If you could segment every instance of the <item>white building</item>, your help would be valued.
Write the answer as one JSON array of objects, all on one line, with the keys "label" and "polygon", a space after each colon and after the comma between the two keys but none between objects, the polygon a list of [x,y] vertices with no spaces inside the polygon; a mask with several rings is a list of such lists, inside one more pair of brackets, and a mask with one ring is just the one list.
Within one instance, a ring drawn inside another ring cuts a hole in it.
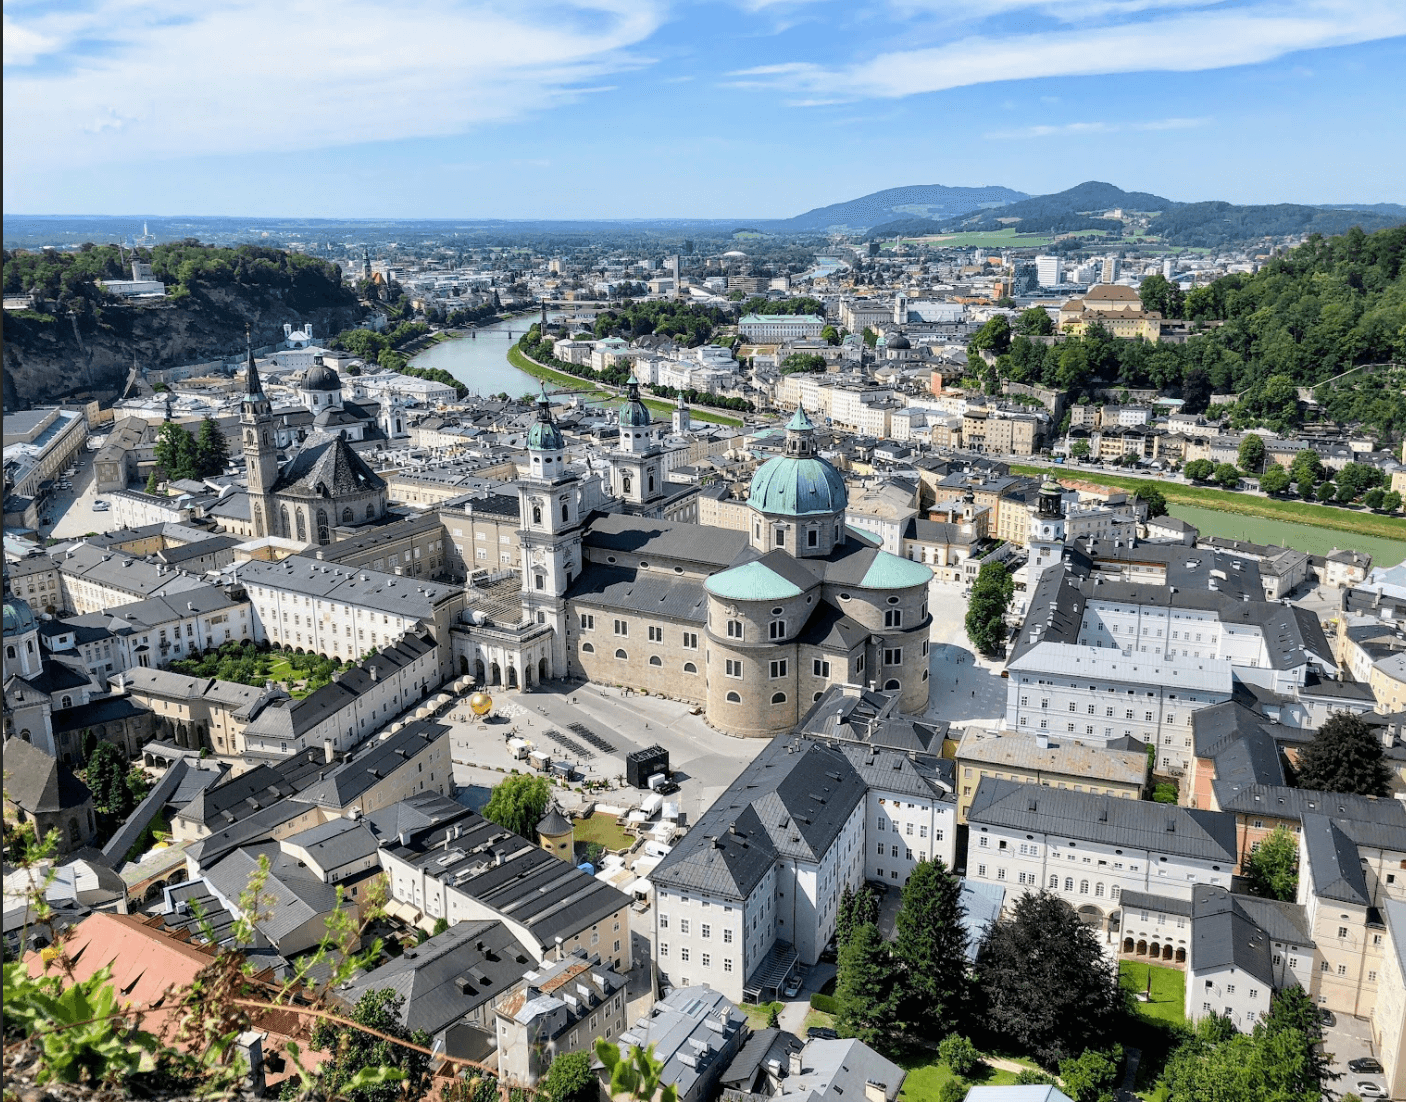
[{"label": "white building", "polygon": [[783,342],[818,337],[826,324],[825,319],[817,315],[764,315],[748,314],[739,320],[739,333],[744,340],[756,342]]},{"label": "white building", "polygon": [[1060,285],[1063,281],[1063,260],[1057,256],[1042,255],[1035,258],[1038,283],[1043,287],[1052,287]]},{"label": "white building", "polygon": [[1236,820],[1232,813],[1214,812],[986,777],[981,780],[968,811],[967,878],[1006,887],[1006,905],[1014,905],[1022,887],[1030,891],[1047,890],[1066,900],[1113,945],[1118,942],[1125,891],[1190,900],[1197,885],[1229,887],[1236,862]]}]

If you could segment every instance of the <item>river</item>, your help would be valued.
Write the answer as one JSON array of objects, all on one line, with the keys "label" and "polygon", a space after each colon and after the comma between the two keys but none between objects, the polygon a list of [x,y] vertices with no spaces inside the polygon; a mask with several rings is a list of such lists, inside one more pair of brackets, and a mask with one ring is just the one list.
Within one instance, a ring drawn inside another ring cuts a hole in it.
[{"label": "river", "polygon": [[465,335],[435,344],[414,356],[410,362],[414,367],[443,369],[468,387],[473,394],[485,395],[505,392],[514,397],[536,392],[540,384],[530,376],[510,365],[507,359],[508,350],[528,327],[538,320],[537,315],[524,315],[474,330],[475,336]]},{"label": "river", "polygon": [[1373,566],[1392,566],[1406,559],[1406,539],[1394,540],[1267,518],[1252,517],[1193,506],[1170,504],[1168,513],[1197,526],[1201,534],[1290,547],[1311,554],[1325,554],[1334,549],[1349,549],[1373,555]]}]

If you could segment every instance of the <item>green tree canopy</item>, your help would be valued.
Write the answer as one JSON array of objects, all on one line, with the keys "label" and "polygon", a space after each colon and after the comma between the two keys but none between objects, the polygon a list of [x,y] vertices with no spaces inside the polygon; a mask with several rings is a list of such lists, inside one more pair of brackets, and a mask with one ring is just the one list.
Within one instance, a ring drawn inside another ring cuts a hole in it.
[{"label": "green tree canopy", "polygon": [[1115,1045],[1109,1050],[1087,1050],[1077,1057],[1060,1061],[1059,1070],[1063,1090],[1075,1102],[1114,1102],[1114,1090],[1118,1083],[1122,1054],[1121,1046]]},{"label": "green tree canopy", "polygon": [[927,1036],[937,1036],[961,1023],[967,1008],[967,933],[962,921],[964,911],[960,897],[960,884],[940,859],[920,860],[903,887],[901,904],[896,919],[894,951],[904,1003],[902,1018]]},{"label": "green tree canopy", "polygon": [[546,1074],[539,1083],[539,1091],[545,1098],[544,1102],[598,1102],[600,1083],[592,1069],[592,1058],[590,1052],[563,1052],[556,1056]]},{"label": "green tree canopy", "polygon": [[224,473],[228,457],[228,446],[225,436],[213,418],[207,416],[202,421],[196,441],[196,461],[201,477],[210,477]]},{"label": "green tree canopy", "polygon": [[1385,763],[1381,742],[1358,715],[1338,711],[1320,726],[1311,742],[1301,750],[1297,765],[1297,783],[1300,788],[1372,796],[1385,796],[1390,794],[1390,772]]},{"label": "green tree canopy", "polygon": [[550,797],[550,783],[545,777],[523,774],[508,777],[493,788],[483,814],[485,818],[530,840],[536,841],[536,828],[543,816]]},{"label": "green tree canopy", "polygon": [[880,913],[879,897],[866,885],[862,884],[857,891],[847,886],[843,889],[837,913],[836,940],[837,949],[843,949],[854,929],[865,924],[877,925]]},{"label": "green tree canopy", "polygon": [[793,353],[785,358],[782,362],[780,371],[783,375],[795,373],[817,373],[826,371],[826,362],[823,356],[811,353]]},{"label": "green tree canopy", "polygon": [[1266,450],[1263,437],[1256,433],[1249,433],[1244,437],[1238,450],[1237,465],[1248,474],[1256,474],[1261,471],[1265,460]]},{"label": "green tree canopy", "polygon": [[840,334],[834,325],[826,325],[821,330],[820,337],[832,346],[836,346],[840,344],[841,340]]},{"label": "green tree canopy", "polygon": [[1240,472],[1234,464],[1228,463],[1221,463],[1215,467],[1213,477],[1218,484],[1227,489],[1233,489],[1239,484],[1241,477]]},{"label": "green tree canopy", "polygon": [[1183,310],[1183,295],[1178,286],[1159,273],[1155,273],[1143,280],[1139,288],[1139,296],[1144,309],[1158,312],[1165,318],[1171,319],[1181,317]]},{"label": "green tree canopy", "polygon": [[1260,488],[1267,494],[1282,494],[1288,489],[1291,481],[1288,471],[1283,467],[1277,464],[1273,464],[1266,469],[1259,479]]},{"label": "green tree canopy", "polygon": [[1255,846],[1245,864],[1245,874],[1250,891],[1256,895],[1292,903],[1297,895],[1299,851],[1297,837],[1281,825]]},{"label": "green tree canopy", "polygon": [[1014,593],[1014,581],[1004,564],[996,562],[983,565],[973,586],[965,619],[965,627],[968,637],[976,648],[985,655],[994,655],[1004,647],[1007,635],[1004,618]]},{"label": "green tree canopy", "polygon": [[[316,1072],[320,1097],[341,1097],[353,1102],[399,1102],[406,1098],[418,1098],[429,1084],[429,1056],[353,1027],[319,1020],[311,1033],[311,1047],[332,1054]],[[428,1049],[431,1037],[422,1030],[408,1030],[401,1021],[404,998],[388,988],[364,993],[348,1016],[354,1022],[390,1036]],[[286,1082],[283,1098],[301,1098],[301,1086],[296,1076]],[[378,1082],[364,1073],[374,1073],[378,1069],[393,1069],[397,1077]]]},{"label": "green tree canopy", "polygon": [[1040,307],[1032,307],[1023,311],[1019,316],[1017,322],[1017,332],[1022,335],[1031,336],[1047,336],[1054,333],[1054,323],[1048,311]]},{"label": "green tree canopy", "polygon": [[1155,482],[1141,482],[1135,490],[1135,497],[1146,505],[1148,519],[1159,517],[1167,514],[1167,504],[1164,492]]},{"label": "green tree canopy", "polygon": [[196,479],[201,477],[197,447],[194,439],[184,427],[173,421],[164,423],[159,431],[154,448],[155,460],[171,480]]},{"label": "green tree canopy", "polygon": [[1186,464],[1183,472],[1186,477],[1194,481],[1204,482],[1212,478],[1217,467],[1209,459],[1195,459]]},{"label": "green tree canopy", "polygon": [[894,966],[887,943],[883,942],[875,925],[866,923],[853,928],[845,947],[839,952],[835,997],[837,1005],[836,1027],[842,1036],[855,1037],[872,1047],[885,1048],[898,1029],[899,996]]},{"label": "green tree canopy", "polygon": [[94,809],[124,819],[136,805],[132,789],[128,782],[128,767],[119,749],[110,742],[99,742],[86,764],[85,781],[93,795]]},{"label": "green tree canopy", "polygon": [[1109,1042],[1126,1007],[1115,967],[1103,952],[1097,935],[1064,900],[1046,891],[1027,892],[1016,901],[1008,917],[991,925],[977,957],[976,974],[987,1025],[1047,1066],[1092,1048],[1101,1048]]},{"label": "green tree canopy", "polygon": [[1007,314],[997,314],[990,318],[971,338],[969,346],[981,351],[989,351],[999,356],[1011,350],[1011,326]]}]

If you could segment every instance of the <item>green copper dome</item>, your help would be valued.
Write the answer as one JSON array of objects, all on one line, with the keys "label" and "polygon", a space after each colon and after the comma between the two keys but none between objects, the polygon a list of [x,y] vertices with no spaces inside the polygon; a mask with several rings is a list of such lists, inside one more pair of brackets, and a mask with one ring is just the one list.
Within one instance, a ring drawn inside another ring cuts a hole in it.
[{"label": "green copper dome", "polygon": [[627,382],[627,400],[621,408],[619,416],[619,423],[621,427],[648,427],[652,421],[649,411],[640,398],[638,381],[632,373]]},{"label": "green copper dome", "polygon": [[550,404],[543,386],[537,407],[537,419],[529,431],[527,445],[529,449],[540,451],[560,451],[565,449],[564,438],[552,419]]},{"label": "green copper dome", "polygon": [[5,600],[3,610],[3,635],[21,634],[33,630],[36,624],[35,618],[27,602],[17,597],[10,597]]},{"label": "green copper dome", "polygon": [[840,513],[847,507],[847,490],[842,476],[830,463],[818,457],[798,458],[779,456],[765,462],[752,479],[749,503],[755,509],[766,514],[792,516]]}]

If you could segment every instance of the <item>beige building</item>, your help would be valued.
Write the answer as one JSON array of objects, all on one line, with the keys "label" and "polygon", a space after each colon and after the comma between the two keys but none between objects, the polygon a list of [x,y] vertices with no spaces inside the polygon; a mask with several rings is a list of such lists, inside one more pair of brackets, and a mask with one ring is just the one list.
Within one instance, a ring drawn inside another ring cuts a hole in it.
[{"label": "beige building", "polygon": [[1377,1002],[1371,1022],[1377,1057],[1385,1069],[1385,1087],[1388,1097],[1406,1097],[1406,903],[1390,899],[1382,907],[1386,925],[1387,939],[1383,954]]},{"label": "beige building", "polygon": [[1127,339],[1140,338],[1155,342],[1161,338],[1162,316],[1154,311],[1144,311],[1137,291],[1127,285],[1101,284],[1093,287],[1082,297],[1071,299],[1060,307],[1058,325],[1061,333],[1080,336],[1090,325],[1099,324],[1115,336]]},{"label": "beige building", "polygon": [[482,497],[460,498],[440,505],[437,516],[447,536],[446,557],[454,577],[465,578],[474,571],[495,572],[516,567],[521,561],[521,547],[518,534],[521,521],[518,495],[489,494]]},{"label": "beige building", "polygon": [[456,555],[446,539],[444,526],[438,516],[430,512],[378,527],[374,532],[368,531],[309,550],[308,554],[318,560],[356,568],[365,568],[401,576],[435,579],[463,578],[462,572],[452,568]]},{"label": "beige building", "polygon": [[968,726],[957,746],[955,757],[958,781],[958,825],[966,825],[966,815],[983,776],[1136,800],[1141,798],[1146,784],[1147,767],[1145,751],[1115,749],[1012,731],[991,731]]},{"label": "beige building", "polygon": [[962,417],[962,446],[971,451],[996,455],[1033,455],[1037,449],[1040,427],[1039,418],[1024,414],[1009,414],[1003,411],[992,411],[985,407],[970,407]]},{"label": "beige building", "polygon": [[263,707],[280,695],[279,690],[202,677],[195,677],[161,669],[134,667],[112,678],[113,687],[127,692],[129,698],[152,711],[157,737],[172,740],[179,746],[195,749],[208,748],[218,755],[236,755],[244,752],[243,730]]}]

